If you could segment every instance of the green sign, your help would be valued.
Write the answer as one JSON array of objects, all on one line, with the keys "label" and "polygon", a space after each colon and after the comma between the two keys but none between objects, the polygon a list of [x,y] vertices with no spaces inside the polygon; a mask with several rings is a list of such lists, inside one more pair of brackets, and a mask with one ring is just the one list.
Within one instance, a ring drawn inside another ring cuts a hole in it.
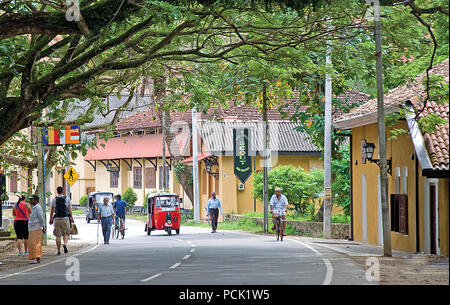
[{"label": "green sign", "polygon": [[234,172],[237,178],[243,183],[249,178],[252,173],[251,158],[249,155],[250,148],[249,147],[249,128],[234,128],[233,131],[233,146],[234,168]]}]

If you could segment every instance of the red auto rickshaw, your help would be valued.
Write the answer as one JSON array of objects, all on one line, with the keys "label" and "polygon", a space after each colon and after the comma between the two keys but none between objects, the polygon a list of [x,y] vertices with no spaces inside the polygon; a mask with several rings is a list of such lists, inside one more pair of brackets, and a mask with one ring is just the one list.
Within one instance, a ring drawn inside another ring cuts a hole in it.
[{"label": "red auto rickshaw", "polygon": [[178,195],[174,193],[154,193],[149,195],[148,194],[147,203],[147,218],[145,230],[149,236],[153,230],[165,230],[170,236],[174,229],[178,235],[180,231],[181,214],[180,205],[180,200]]}]

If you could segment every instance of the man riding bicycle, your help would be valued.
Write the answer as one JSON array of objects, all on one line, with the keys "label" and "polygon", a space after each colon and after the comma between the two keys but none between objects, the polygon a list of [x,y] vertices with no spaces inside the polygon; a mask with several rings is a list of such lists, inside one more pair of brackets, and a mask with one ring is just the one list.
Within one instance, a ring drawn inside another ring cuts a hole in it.
[{"label": "man riding bicycle", "polygon": [[286,219],[285,212],[286,209],[288,205],[288,201],[286,196],[281,194],[282,189],[278,187],[276,188],[275,189],[275,194],[271,197],[270,204],[270,205],[272,216],[273,225],[272,230],[276,230],[276,220],[278,216],[282,219],[283,227],[283,232],[285,231],[286,223],[284,220]]},{"label": "man riding bicycle", "polygon": [[120,224],[119,219],[122,218],[123,222],[124,224],[125,222],[125,217],[127,210],[128,204],[126,201],[122,200],[121,199],[121,195],[119,194],[118,193],[115,197],[114,207],[115,213],[115,218],[117,226]]}]

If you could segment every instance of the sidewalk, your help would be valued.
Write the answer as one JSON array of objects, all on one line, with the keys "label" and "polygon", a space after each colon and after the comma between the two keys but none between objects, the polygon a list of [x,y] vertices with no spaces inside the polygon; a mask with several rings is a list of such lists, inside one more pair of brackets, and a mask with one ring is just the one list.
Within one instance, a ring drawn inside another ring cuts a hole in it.
[{"label": "sidewalk", "polygon": [[449,285],[449,258],[441,256],[432,255],[417,253],[419,254],[393,250],[392,257],[383,257],[383,247],[359,242],[344,240],[330,240],[319,238],[297,237],[302,241],[312,245],[331,250],[348,256],[365,269],[367,269],[366,262],[368,257],[376,257],[380,263],[380,280],[378,283],[382,285]]},{"label": "sidewalk", "polygon": [[[28,255],[18,256],[18,253],[15,241],[8,240],[6,241],[0,241],[0,273],[25,266],[30,266],[30,263]],[[51,238],[53,230],[53,226],[47,224],[47,229],[49,238],[47,241],[47,246],[42,246],[43,254],[40,262],[45,263],[62,258],[75,252],[92,244],[88,241],[81,239],[76,236],[69,240],[68,247],[68,254],[64,254],[61,246],[61,256],[57,256],[56,241]],[[83,217],[73,217],[77,220]]]}]

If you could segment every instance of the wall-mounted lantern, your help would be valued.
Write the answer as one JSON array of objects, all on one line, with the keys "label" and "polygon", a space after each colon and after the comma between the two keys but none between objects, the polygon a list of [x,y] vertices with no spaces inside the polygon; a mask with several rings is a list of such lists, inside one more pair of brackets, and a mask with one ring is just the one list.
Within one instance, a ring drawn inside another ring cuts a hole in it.
[{"label": "wall-mounted lantern", "polygon": [[[371,143],[365,142],[363,147],[365,156],[367,160],[368,160],[372,163],[376,163],[379,167],[380,165],[380,160],[378,159],[373,159],[373,155],[375,148],[376,147],[374,143]],[[392,156],[391,158],[387,160],[387,171],[391,176],[392,174]]]},{"label": "wall-mounted lantern", "polygon": [[205,162],[205,168],[207,173],[216,177],[217,176],[219,175],[219,172],[214,172],[213,173],[212,168],[214,165],[218,165],[218,163],[216,159],[207,158],[204,162]]}]

